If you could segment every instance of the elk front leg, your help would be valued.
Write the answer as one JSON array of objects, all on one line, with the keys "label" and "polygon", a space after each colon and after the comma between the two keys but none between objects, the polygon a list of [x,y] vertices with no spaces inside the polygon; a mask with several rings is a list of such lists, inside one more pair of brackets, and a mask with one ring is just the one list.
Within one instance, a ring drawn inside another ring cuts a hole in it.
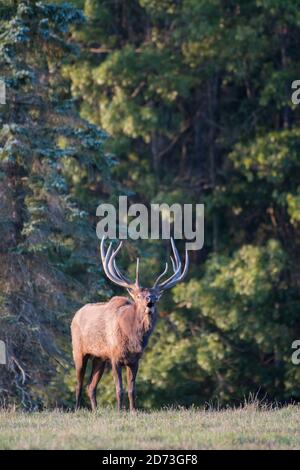
[{"label": "elk front leg", "polygon": [[130,410],[132,412],[136,410],[136,377],[138,369],[139,364],[138,361],[132,364],[128,364],[126,367],[127,379],[128,390],[128,394]]},{"label": "elk front leg", "polygon": [[86,356],[82,357],[81,355],[77,355],[75,358],[76,376],[77,381],[76,386],[76,403],[75,408],[77,411],[80,407],[82,389],[84,377],[85,372],[88,358],[88,356]]},{"label": "elk front leg", "polygon": [[112,367],[113,375],[116,388],[117,406],[118,411],[121,411],[123,402],[123,393],[122,374],[122,370],[120,365],[118,364],[113,364]]}]

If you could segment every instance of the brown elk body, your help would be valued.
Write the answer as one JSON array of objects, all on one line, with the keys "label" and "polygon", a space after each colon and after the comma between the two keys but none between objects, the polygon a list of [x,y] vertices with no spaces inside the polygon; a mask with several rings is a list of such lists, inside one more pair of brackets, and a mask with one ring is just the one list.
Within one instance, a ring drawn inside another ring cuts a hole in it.
[{"label": "brown elk body", "polygon": [[103,267],[106,275],[113,282],[127,289],[132,298],[116,296],[107,302],[88,304],[81,308],[75,315],[72,321],[71,327],[73,354],[75,364],[77,381],[76,390],[76,409],[80,406],[82,388],[87,362],[90,358],[92,362],[92,370],[87,390],[93,411],[97,407],[96,396],[96,391],[98,383],[102,376],[107,363],[111,364],[116,390],[118,409],[121,409],[123,398],[122,367],[126,367],[129,403],[131,411],[135,409],[135,383],[140,359],[156,323],[157,315],[156,303],[164,290],[171,287],[181,280],[186,275],[188,268],[188,260],[187,251],[184,269],[182,270],[180,259],[173,240],[171,240],[175,259],[171,258],[174,272],[171,277],[159,284],[160,279],[167,273],[168,265],[159,277],[152,288],[144,288],[139,285],[138,268],[139,264],[137,259],[137,274],[135,283],[130,282],[118,269],[115,262],[116,255],[121,247],[121,242],[117,249],[113,251],[111,243],[106,253],[104,247],[104,239],[102,239],[101,252]]}]

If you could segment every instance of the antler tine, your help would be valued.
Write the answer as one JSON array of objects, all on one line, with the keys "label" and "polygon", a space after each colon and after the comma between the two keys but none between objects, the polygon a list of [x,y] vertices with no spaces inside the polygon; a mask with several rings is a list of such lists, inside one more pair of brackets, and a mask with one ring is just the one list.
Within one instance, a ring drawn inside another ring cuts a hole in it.
[{"label": "antler tine", "polygon": [[185,253],[185,265],[183,270],[180,274],[176,276],[168,282],[162,286],[164,290],[165,289],[170,288],[174,286],[176,284],[182,281],[185,277],[188,271],[189,265],[189,260],[188,251],[186,248]]},{"label": "antler tine", "polygon": [[[112,254],[113,262],[113,267],[117,275],[123,280],[129,284],[132,285],[133,283],[125,276],[123,274],[119,269],[116,264],[115,258],[120,249],[121,249],[123,242],[121,241],[115,251],[114,250]],[[137,258],[136,273],[136,279],[135,284],[138,286],[140,286],[139,281],[139,258]]]},{"label": "antler tine", "polygon": [[108,268],[108,264],[111,254],[112,246],[111,242],[106,252],[105,251],[103,239],[102,238],[101,247],[101,255],[103,268],[105,273],[108,278],[114,282],[116,282],[116,281],[113,277]]},{"label": "antler tine", "polygon": [[170,258],[172,263],[173,271],[175,272],[177,268],[176,267],[175,261],[171,255]]},{"label": "antler tine", "polygon": [[103,237],[101,241],[101,246],[100,244],[102,262],[104,271],[107,277],[113,282],[118,285],[123,287],[128,288],[132,287],[132,283],[128,280],[124,278],[124,276],[120,272],[118,268],[116,269],[115,257],[122,245],[122,241],[114,251],[112,248],[112,243],[110,243],[107,252],[105,253],[104,243],[105,237]]},{"label": "antler tine", "polygon": [[174,242],[173,238],[171,238],[171,243],[173,251],[174,256],[174,260],[171,255],[171,258],[170,256],[172,263],[174,272],[170,277],[160,284],[156,286],[162,290],[169,288],[173,286],[184,278],[188,270],[189,264],[188,252],[189,251],[185,250],[185,265],[183,271],[181,269],[182,266],[180,258]]},{"label": "antler tine", "polygon": [[[122,241],[120,243],[116,250],[112,250],[112,253],[108,262],[108,269],[115,279],[115,282],[119,285],[124,287],[129,288],[133,286],[133,283],[130,281],[129,283],[122,278],[123,277],[118,276],[118,272],[114,269],[115,264],[116,266],[115,259],[115,258],[122,245]],[[119,272],[118,268],[117,269]]]},{"label": "antler tine", "polygon": [[[181,269],[181,263],[179,255],[174,242],[173,238],[171,236],[171,243],[174,256],[174,259],[171,255],[170,258],[171,260],[174,273],[158,287],[162,287],[169,282],[176,276],[178,275]],[[164,275],[167,271],[167,266],[165,270],[156,281],[153,287],[157,287],[158,286],[158,282]]]},{"label": "antler tine", "polygon": [[171,244],[174,257],[170,256],[174,273],[157,287],[162,288],[174,279],[175,279],[180,275],[181,269],[181,261],[177,250],[174,241],[172,237],[171,238]]},{"label": "antler tine", "polygon": [[[174,256],[174,258],[176,265],[176,271],[178,268],[180,264],[181,267],[181,262],[179,254],[174,241],[173,237],[171,237],[171,243]],[[175,272],[175,269],[174,270]]]},{"label": "antler tine", "polygon": [[178,277],[180,275],[181,271],[181,264],[172,275],[156,287],[158,287],[160,289],[164,289],[166,285],[174,279]]},{"label": "antler tine", "polygon": [[119,277],[123,280],[129,284],[131,283],[130,279],[129,279],[121,272],[116,263],[116,262],[115,258],[120,249],[121,249],[123,242],[121,241],[118,246],[115,250],[114,253],[113,266],[114,270],[118,276]]},{"label": "antler tine", "polygon": [[106,274],[106,268],[107,266],[106,259],[109,258],[111,249],[111,242],[108,249],[105,253],[104,239],[105,241],[106,237],[105,235],[104,235],[101,240],[100,248],[101,258],[103,266],[105,272]]},{"label": "antler tine", "polygon": [[125,282],[129,283],[131,282],[130,279],[125,276],[119,269],[116,264],[116,262],[114,259],[113,263],[114,269],[120,278],[122,278]]},{"label": "antler tine", "polygon": [[138,288],[140,286],[139,277],[139,258],[137,258],[136,265],[136,277],[135,284]]},{"label": "antler tine", "polygon": [[[153,288],[157,287],[158,284],[161,278],[167,273],[168,269],[168,263],[166,262],[164,271],[159,275],[155,282],[153,286]],[[174,268],[174,265],[173,266]]]},{"label": "antler tine", "polygon": [[104,240],[106,239],[106,236],[104,235],[101,240],[100,247],[101,259],[103,264],[104,264],[105,258],[106,256],[104,244]]}]

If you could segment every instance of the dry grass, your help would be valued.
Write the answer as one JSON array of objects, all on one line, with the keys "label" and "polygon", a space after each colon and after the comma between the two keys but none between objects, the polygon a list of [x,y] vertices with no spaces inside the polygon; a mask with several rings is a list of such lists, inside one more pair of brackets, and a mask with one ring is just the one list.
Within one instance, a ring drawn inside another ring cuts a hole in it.
[{"label": "dry grass", "polygon": [[293,405],[282,408],[264,408],[253,403],[237,409],[228,409],[223,411],[194,409],[184,410],[162,410],[149,413],[139,412],[135,415],[124,412],[120,414],[110,408],[100,409],[95,413],[84,410],[75,413],[56,410],[37,413],[27,413],[16,411],[0,411],[0,449],[300,449],[300,407]]}]

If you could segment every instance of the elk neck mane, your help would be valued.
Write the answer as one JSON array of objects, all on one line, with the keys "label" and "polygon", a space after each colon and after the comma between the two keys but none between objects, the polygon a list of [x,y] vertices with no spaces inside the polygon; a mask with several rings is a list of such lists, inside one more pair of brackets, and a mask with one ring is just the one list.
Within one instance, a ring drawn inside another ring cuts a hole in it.
[{"label": "elk neck mane", "polygon": [[156,311],[155,307],[149,312],[137,303],[126,297],[120,297],[116,296],[111,299],[109,303],[112,303],[117,312],[118,324],[118,328],[122,338],[126,341],[128,349],[135,351],[142,349],[147,345],[143,343],[147,341],[154,327],[156,320]]}]

